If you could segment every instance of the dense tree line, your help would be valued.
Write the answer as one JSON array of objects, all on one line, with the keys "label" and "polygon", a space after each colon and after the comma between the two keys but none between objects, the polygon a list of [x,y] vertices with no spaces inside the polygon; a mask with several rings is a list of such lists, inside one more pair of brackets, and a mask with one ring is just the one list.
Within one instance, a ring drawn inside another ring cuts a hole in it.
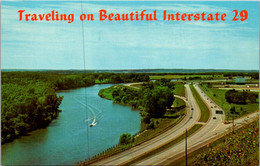
[{"label": "dense tree line", "polygon": [[118,74],[110,73],[102,74],[104,73],[91,73],[83,74],[85,73],[73,74],[61,74],[53,72],[3,72],[1,82],[1,108],[2,106],[1,115],[1,142],[4,143],[10,141],[18,136],[25,134],[29,131],[46,127],[51,121],[57,117],[60,111],[58,106],[61,104],[62,98],[57,96],[55,92],[59,90],[90,86],[95,84],[95,81],[101,77],[107,81],[107,83],[129,82],[134,81],[132,82],[144,81],[150,78],[145,74],[126,74],[122,73]]},{"label": "dense tree line", "polygon": [[97,73],[99,74],[95,73],[95,75],[98,75],[97,79],[101,82],[108,83],[122,83],[139,82],[146,82],[150,80],[150,79],[148,74],[140,73]]},{"label": "dense tree line", "polygon": [[228,77],[232,78],[230,77],[243,76],[241,77],[247,76],[252,77],[254,79],[259,79],[259,72],[253,72],[249,73],[243,72],[227,72],[229,73],[224,73],[223,75],[224,77]]},{"label": "dense tree line", "polygon": [[62,97],[56,97],[55,90],[48,87],[49,83],[47,82],[37,80],[37,75],[34,75],[36,79],[28,77],[24,78],[8,77],[3,73],[4,77],[2,78],[1,105],[1,142],[4,143],[10,141],[17,136],[25,134],[26,132],[45,127],[51,122],[51,120],[56,118],[60,110],[58,108],[61,102]]},{"label": "dense tree line", "polygon": [[257,98],[258,98],[258,94],[250,92],[245,92],[247,91],[240,92],[233,89],[234,90],[230,90],[225,93],[225,97],[226,101],[230,103],[241,104],[247,104],[248,102],[251,103],[255,103]]},{"label": "dense tree line", "polygon": [[[113,89],[112,95],[115,103],[120,103],[129,105],[140,110],[141,110],[140,113],[142,117],[142,122],[143,122],[149,127],[153,127],[154,125],[153,119],[155,118],[159,118],[163,117],[166,112],[166,109],[171,107],[175,98],[174,97],[173,91],[174,87],[174,83],[170,82],[170,80],[163,79],[152,82],[143,83],[142,87],[138,89],[139,88],[134,88],[123,86],[112,87]],[[104,91],[105,90],[101,90],[99,94],[100,96]]]}]

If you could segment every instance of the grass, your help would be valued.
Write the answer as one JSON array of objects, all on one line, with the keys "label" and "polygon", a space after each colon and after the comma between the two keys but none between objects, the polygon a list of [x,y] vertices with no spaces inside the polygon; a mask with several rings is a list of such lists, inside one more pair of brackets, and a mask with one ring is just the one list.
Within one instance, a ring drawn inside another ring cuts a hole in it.
[{"label": "grass", "polygon": [[199,95],[193,86],[194,85],[190,85],[191,90],[195,99],[199,106],[201,111],[201,116],[199,120],[199,122],[207,122],[209,118],[210,112],[208,108]]},{"label": "grass", "polygon": [[[149,157],[156,154],[157,153],[161,152],[174,145],[178,143],[184,139],[185,139],[186,135],[186,133],[183,134],[177,138],[170,142],[166,144],[165,144],[157,149],[149,152],[144,155],[140,157],[130,161],[126,163],[123,164],[125,165],[132,165],[137,162]],[[204,125],[199,124],[195,124],[187,133],[188,137],[194,133]]]},{"label": "grass", "polygon": [[[235,134],[230,133],[211,143],[189,154],[188,155],[188,165],[214,165],[212,164],[219,165],[259,165],[259,133],[258,135],[259,127],[259,119],[235,131]],[[184,166],[185,164],[185,156],[177,161],[169,165]]]},{"label": "grass", "polygon": [[116,88],[115,86],[111,86],[113,87],[104,88],[106,89],[101,89],[98,94],[100,97],[105,98],[109,100],[113,100],[112,92],[117,89]]},{"label": "grass", "polygon": [[184,96],[185,96],[185,89],[184,84],[176,84],[175,86],[174,93],[175,95]]},{"label": "grass", "polygon": [[[205,79],[213,77],[213,75],[203,75],[197,74],[199,75],[151,75],[150,78],[152,80],[163,79],[161,78],[170,79],[184,79],[186,77],[187,79],[195,77],[202,77],[200,78]],[[221,79],[219,78],[224,78],[223,75],[214,75],[214,78]]]},{"label": "grass", "polygon": [[[218,89],[214,88],[210,88],[205,84],[201,85],[199,85],[202,90],[212,99],[225,111],[226,119],[232,119],[232,115],[230,112],[231,107],[233,107],[233,105],[236,109],[236,111],[239,111],[239,114],[235,114],[235,118],[238,118],[253,112],[259,110],[259,106],[258,102],[259,98],[257,99],[257,103],[249,104],[238,104],[228,103],[225,98],[225,94],[227,90]],[[241,109],[242,107],[242,111]]]}]

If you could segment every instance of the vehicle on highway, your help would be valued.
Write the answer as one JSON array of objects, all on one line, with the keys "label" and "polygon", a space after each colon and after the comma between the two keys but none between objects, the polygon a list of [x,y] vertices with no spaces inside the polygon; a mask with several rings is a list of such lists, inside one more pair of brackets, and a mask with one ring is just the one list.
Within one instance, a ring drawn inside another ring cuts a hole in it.
[{"label": "vehicle on highway", "polygon": [[216,117],[213,117],[213,119],[216,119]]},{"label": "vehicle on highway", "polygon": [[191,108],[191,110],[194,110],[194,108]]}]

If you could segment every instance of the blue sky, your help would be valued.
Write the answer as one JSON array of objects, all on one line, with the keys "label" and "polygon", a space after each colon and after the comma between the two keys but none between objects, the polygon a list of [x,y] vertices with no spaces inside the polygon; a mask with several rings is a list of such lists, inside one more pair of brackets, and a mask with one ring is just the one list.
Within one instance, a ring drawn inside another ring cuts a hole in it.
[{"label": "blue sky", "polygon": [[[161,2],[139,2],[135,1],[123,2],[97,2],[85,1],[83,5],[84,12],[90,13],[94,13],[95,21],[91,22],[84,21],[86,60],[86,69],[150,69],[157,68],[190,69],[259,69],[259,2],[194,2],[163,1]],[[26,1],[6,0],[2,1],[1,14],[1,69],[83,69],[83,52],[82,31],[81,22],[78,18],[81,13],[80,1]],[[138,11],[147,10],[147,13],[157,10],[157,16],[159,20],[150,22],[144,21],[111,22],[107,21],[102,22],[98,20],[98,13],[100,9],[105,9],[109,12],[118,13],[128,13]],[[212,22],[204,21],[179,22],[173,21],[162,21],[162,15],[164,9],[171,13],[200,13],[204,12],[209,13],[227,13],[227,21]],[[25,13],[48,13],[54,10],[60,13],[75,13],[75,19],[73,23],[55,21],[45,22],[18,21],[19,15],[17,10],[25,10]],[[237,22],[231,21],[235,13],[231,12],[235,9],[239,11],[243,10],[247,10],[249,14],[248,19],[243,22],[239,21]]]}]

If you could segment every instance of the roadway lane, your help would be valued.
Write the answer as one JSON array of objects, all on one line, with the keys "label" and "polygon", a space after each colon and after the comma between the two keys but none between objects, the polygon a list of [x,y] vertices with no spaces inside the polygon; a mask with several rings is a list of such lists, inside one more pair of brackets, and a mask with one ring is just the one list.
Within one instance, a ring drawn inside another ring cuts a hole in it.
[{"label": "roadway lane", "polygon": [[[200,112],[199,107],[196,102],[188,85],[186,83],[185,87],[186,91],[186,95],[188,99],[188,102],[185,97],[180,97],[186,102],[187,106],[186,111],[187,109],[187,114],[183,120],[174,127],[171,129],[156,137],[137,146],[129,149],[125,151],[110,157],[95,163],[92,164],[95,165],[122,165],[129,162],[130,161],[140,157],[149,152],[154,151],[158,148],[172,141],[181,135],[182,135],[186,128],[189,129],[199,120],[200,116]],[[175,97],[179,97],[181,96],[177,96]],[[193,108],[193,110],[190,109]]]},{"label": "roadway lane", "polygon": [[[189,137],[188,138],[188,153],[189,153],[205,145],[211,141],[215,140],[221,136],[225,133],[229,131],[232,126],[232,124],[224,124],[224,115],[216,114],[215,111],[218,110],[223,110],[218,106],[206,95],[202,91],[196,84],[195,88],[202,98],[208,107],[211,113],[208,121],[204,127],[202,128],[197,132]],[[137,165],[169,165],[173,162],[177,160],[185,155],[185,142],[184,140],[172,147],[167,149],[163,152],[157,153],[154,155],[135,164]],[[258,112],[236,120],[235,122],[237,127],[242,125],[246,123],[245,119],[247,119],[247,121],[251,121],[256,117],[258,116]],[[214,120],[213,117],[217,117]]]}]

